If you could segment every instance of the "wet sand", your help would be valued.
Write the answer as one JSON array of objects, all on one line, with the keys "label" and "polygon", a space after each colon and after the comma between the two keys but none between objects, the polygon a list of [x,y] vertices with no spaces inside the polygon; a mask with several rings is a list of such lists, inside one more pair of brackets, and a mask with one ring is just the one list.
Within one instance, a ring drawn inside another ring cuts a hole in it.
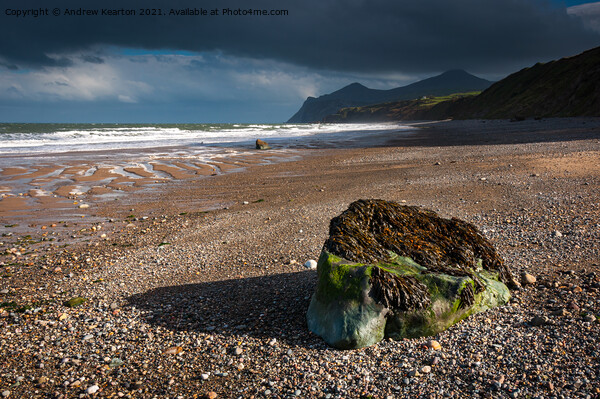
[{"label": "wet sand", "polygon": [[120,152],[90,153],[63,153],[54,165],[43,158],[48,158],[50,154],[44,154],[39,162],[32,156],[24,160],[13,158],[16,165],[0,169],[0,220],[4,223],[11,223],[17,220],[25,221],[28,215],[33,220],[41,218],[47,220],[47,211],[52,209],[52,217],[66,219],[81,217],[80,212],[71,212],[79,202],[72,200],[85,201],[89,204],[111,201],[128,193],[152,189],[158,184],[174,180],[195,180],[231,172],[239,172],[252,165],[262,165],[292,159],[296,156],[294,150],[280,150],[277,154],[253,151],[249,149],[225,149],[213,152],[209,159],[192,157],[184,153],[181,157],[173,156],[157,156],[152,153],[160,153],[162,149],[147,149],[134,152],[128,150],[124,156]]}]

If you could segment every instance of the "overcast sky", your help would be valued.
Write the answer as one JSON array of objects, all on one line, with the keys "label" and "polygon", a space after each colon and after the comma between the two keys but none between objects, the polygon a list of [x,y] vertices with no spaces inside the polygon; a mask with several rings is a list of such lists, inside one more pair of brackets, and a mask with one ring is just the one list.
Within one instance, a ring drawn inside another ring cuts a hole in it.
[{"label": "overcast sky", "polygon": [[[244,0],[195,1],[189,0],[153,1],[3,0],[0,11],[0,122],[283,122],[296,112],[307,97],[329,93],[357,80],[369,87],[385,89],[401,86],[452,69],[460,68],[482,77],[495,80],[532,64],[572,55],[600,45],[600,2],[548,0]],[[285,10],[288,15],[223,15],[223,9]],[[208,15],[169,15],[171,9],[185,12],[187,8],[207,10]],[[98,16],[65,15],[66,10],[98,10]],[[103,10],[134,10],[136,15],[101,15]],[[140,8],[154,8],[163,15],[140,16]],[[216,8],[220,15],[209,15]]]}]

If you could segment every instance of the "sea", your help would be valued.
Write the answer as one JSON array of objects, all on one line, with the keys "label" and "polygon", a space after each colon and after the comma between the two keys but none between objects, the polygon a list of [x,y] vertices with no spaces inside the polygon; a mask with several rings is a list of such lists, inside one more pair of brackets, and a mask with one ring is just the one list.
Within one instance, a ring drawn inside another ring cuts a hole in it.
[{"label": "sea", "polygon": [[55,124],[1,123],[0,128],[0,157],[48,155],[63,153],[151,149],[160,149],[168,153],[170,148],[185,148],[190,152],[201,153],[215,148],[234,147],[252,148],[256,139],[266,140],[273,148],[300,148],[345,146],[376,139],[393,131],[406,132],[415,128],[394,123],[364,124],[93,124]]}]

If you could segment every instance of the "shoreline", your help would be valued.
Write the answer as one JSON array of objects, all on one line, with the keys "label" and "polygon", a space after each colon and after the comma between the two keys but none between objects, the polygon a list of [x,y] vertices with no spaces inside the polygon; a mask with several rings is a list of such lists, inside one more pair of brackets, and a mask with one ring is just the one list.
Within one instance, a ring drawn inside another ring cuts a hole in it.
[{"label": "shoreline", "polygon": [[[472,397],[583,396],[600,394],[600,367],[596,354],[599,321],[586,319],[586,315],[600,315],[600,203],[600,130],[559,129],[505,133],[515,125],[506,121],[483,133],[478,124],[452,122],[436,125],[445,141],[432,140],[432,128],[418,140],[387,140],[405,145],[358,148],[298,149],[295,161],[248,166],[243,172],[223,174],[202,180],[174,179],[149,193],[133,193],[120,202],[100,204],[93,209],[97,219],[42,226],[1,238],[0,303],[16,303],[0,315],[0,364],[5,371],[0,380],[0,390],[9,390],[12,397],[38,394],[72,398],[97,385],[100,397],[194,397],[216,392],[220,398],[276,397],[343,398],[371,395],[375,397]],[[514,292],[510,304],[470,317],[433,338],[441,343],[442,350],[423,349],[428,337],[385,342],[356,351],[334,351],[306,329],[305,314],[318,276],[301,265],[309,259],[317,259],[328,232],[329,220],[359,198],[379,198],[432,209],[444,217],[457,217],[474,224],[492,242],[516,277],[524,270],[538,278],[536,284]],[[63,302],[78,295],[89,300],[77,308],[67,308]],[[548,318],[547,324],[535,328],[530,321],[536,316]],[[214,204],[212,210],[203,210],[202,204]],[[504,143],[507,139],[520,138],[517,143]],[[488,144],[472,144],[476,137]],[[456,144],[466,134],[468,143]]]}]

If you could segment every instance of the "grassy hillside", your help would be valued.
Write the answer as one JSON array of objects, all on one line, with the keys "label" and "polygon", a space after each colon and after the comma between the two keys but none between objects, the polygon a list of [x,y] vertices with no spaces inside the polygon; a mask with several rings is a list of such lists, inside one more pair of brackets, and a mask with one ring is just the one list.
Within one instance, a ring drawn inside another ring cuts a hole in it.
[{"label": "grassy hillside", "polygon": [[[429,119],[443,119],[447,106],[461,99],[477,96],[481,92],[473,91],[475,92],[459,93],[443,96],[436,96],[424,97],[420,99],[400,101],[359,107],[348,107],[340,109],[336,114],[329,115],[322,120],[325,122],[364,122],[383,121],[406,120]],[[434,115],[439,114],[439,118],[430,118]]]}]

